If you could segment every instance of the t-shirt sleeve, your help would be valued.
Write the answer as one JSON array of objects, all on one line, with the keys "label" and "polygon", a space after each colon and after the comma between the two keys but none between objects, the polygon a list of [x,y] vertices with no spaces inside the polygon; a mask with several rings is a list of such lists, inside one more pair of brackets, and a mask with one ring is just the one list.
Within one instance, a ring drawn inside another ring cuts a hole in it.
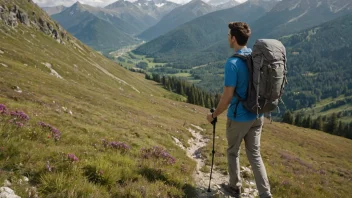
[{"label": "t-shirt sleeve", "polygon": [[233,63],[231,61],[227,61],[225,65],[224,83],[224,86],[231,87],[236,87],[237,83],[237,66]]}]

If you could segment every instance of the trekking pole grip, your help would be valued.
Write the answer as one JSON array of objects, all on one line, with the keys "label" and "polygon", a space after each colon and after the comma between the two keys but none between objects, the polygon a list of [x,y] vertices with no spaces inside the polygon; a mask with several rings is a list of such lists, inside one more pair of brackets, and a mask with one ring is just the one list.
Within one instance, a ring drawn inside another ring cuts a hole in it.
[{"label": "trekking pole grip", "polygon": [[[217,117],[215,117],[211,123],[211,124],[215,125],[217,121]],[[215,111],[214,107],[213,109],[212,107],[210,110],[211,113],[214,113]]]}]

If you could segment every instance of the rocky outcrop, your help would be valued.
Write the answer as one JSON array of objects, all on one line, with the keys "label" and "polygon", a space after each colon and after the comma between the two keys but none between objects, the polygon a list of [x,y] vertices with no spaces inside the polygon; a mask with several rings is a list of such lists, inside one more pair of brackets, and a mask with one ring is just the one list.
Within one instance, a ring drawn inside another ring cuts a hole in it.
[{"label": "rocky outcrop", "polygon": [[[40,16],[34,11],[29,12],[29,14],[18,6],[16,5],[0,5],[0,21],[9,26],[15,28],[22,24],[28,27],[32,27],[37,29],[50,36],[58,42],[64,44],[64,40],[70,40],[65,31],[58,23],[51,21],[49,17],[44,14]],[[30,0],[28,0],[29,3],[34,3]]]},{"label": "rocky outcrop", "polygon": [[18,10],[17,14],[17,18],[21,21],[20,22],[28,26],[30,26],[30,21],[27,13],[22,10]]},{"label": "rocky outcrop", "polygon": [[[12,12],[10,12],[7,19],[7,24],[12,27],[16,27],[18,25],[16,13]],[[6,22],[6,19],[5,20]]]},{"label": "rocky outcrop", "polygon": [[21,197],[17,196],[13,190],[7,187],[1,187],[0,190],[0,198],[19,198]]}]

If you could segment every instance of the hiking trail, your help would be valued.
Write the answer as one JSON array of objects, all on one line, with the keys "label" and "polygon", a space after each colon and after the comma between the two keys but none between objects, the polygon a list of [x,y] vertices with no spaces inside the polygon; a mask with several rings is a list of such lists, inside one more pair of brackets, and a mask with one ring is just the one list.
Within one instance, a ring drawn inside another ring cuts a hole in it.
[{"label": "hiking trail", "polygon": [[[205,138],[200,132],[205,131],[201,127],[191,124],[187,130],[191,133],[193,137],[187,141],[190,145],[187,149],[176,137],[172,137],[175,142],[181,149],[185,150],[188,157],[192,159],[197,163],[195,172],[194,172],[193,176],[196,183],[196,187],[198,196],[196,196],[201,198],[206,197],[230,197],[228,193],[223,189],[222,189],[220,185],[228,182],[228,175],[225,175],[220,172],[216,170],[216,166],[214,164],[211,183],[211,192],[207,192],[209,183],[210,175],[210,166],[208,166],[209,170],[209,173],[205,173],[200,170],[206,164],[202,158],[201,153],[201,149],[207,145],[208,141],[212,141]],[[250,181],[243,179],[243,185],[246,184],[251,187],[247,188],[244,188],[242,194],[242,198],[253,198],[259,195],[256,189],[254,181]],[[241,172],[250,170],[249,168],[245,167],[241,167]],[[214,160],[216,162],[216,156]]]}]

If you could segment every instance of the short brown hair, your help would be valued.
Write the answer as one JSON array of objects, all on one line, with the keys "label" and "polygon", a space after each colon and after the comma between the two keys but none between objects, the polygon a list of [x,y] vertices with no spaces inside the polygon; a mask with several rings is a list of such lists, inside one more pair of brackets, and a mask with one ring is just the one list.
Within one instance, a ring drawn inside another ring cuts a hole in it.
[{"label": "short brown hair", "polygon": [[251,35],[251,30],[248,24],[244,22],[230,22],[228,26],[230,30],[231,38],[234,36],[235,37],[237,42],[240,46],[244,46],[247,44],[248,40]]}]

